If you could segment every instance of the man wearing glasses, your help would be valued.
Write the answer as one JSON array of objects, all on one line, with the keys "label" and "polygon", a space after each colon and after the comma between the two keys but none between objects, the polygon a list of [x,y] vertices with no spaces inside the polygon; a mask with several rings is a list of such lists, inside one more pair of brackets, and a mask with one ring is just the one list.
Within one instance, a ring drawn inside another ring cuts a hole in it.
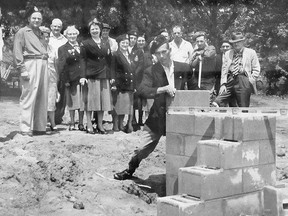
[{"label": "man wearing glasses", "polygon": [[170,55],[171,53],[171,49],[167,40],[163,35],[159,35],[152,43],[151,49],[151,53],[157,57],[158,62],[145,70],[143,80],[138,90],[140,94],[147,98],[154,98],[154,103],[150,110],[148,118],[145,123],[144,127],[143,136],[141,137],[142,143],[140,148],[136,149],[129,163],[129,167],[121,172],[113,174],[115,179],[120,180],[130,179],[142,160],[149,156],[153,151],[157,145],[160,139],[166,132],[166,97],[174,97],[176,90],[184,89],[185,82],[188,81],[188,89],[195,89],[195,82],[193,82],[192,78],[188,80],[188,77],[192,77],[192,73],[189,64],[177,62],[172,60]]}]

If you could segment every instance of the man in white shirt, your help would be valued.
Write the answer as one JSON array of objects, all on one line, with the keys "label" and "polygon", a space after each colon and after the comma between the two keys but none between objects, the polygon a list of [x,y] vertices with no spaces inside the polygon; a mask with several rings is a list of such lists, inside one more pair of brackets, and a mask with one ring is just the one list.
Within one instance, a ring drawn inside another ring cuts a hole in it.
[{"label": "man in white shirt", "polygon": [[[49,41],[49,46],[51,50],[51,54],[50,56],[54,58],[49,57],[48,62],[48,67],[50,71],[56,71],[56,72],[60,77],[61,75],[57,73],[58,52],[58,48],[63,45],[68,41],[61,33],[61,31],[63,27],[62,21],[60,19],[56,18],[54,20],[53,18],[51,25],[50,24],[51,31]],[[66,101],[65,100],[65,88],[64,84],[63,86],[58,83],[58,91],[60,94],[60,102],[59,100],[57,104],[56,102],[55,118],[55,122],[56,124],[60,124],[62,122],[62,118],[65,112]],[[56,78],[59,80],[59,77]],[[53,118],[53,116],[50,117]]]},{"label": "man in white shirt", "polygon": [[183,32],[182,31],[182,27],[177,25],[173,27],[172,32],[173,38],[174,38],[169,44],[171,48],[171,56],[172,60],[184,63],[189,63],[191,59],[193,51],[193,48],[191,43],[183,39],[182,36]]}]

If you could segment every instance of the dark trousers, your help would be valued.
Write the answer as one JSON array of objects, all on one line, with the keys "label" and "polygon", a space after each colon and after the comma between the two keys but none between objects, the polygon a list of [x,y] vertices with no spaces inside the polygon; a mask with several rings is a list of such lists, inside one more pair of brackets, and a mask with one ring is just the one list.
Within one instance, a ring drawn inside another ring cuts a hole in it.
[{"label": "dark trousers", "polygon": [[66,103],[66,96],[65,92],[66,88],[63,81],[63,83],[62,83],[61,81],[58,86],[58,91],[60,95],[60,99],[59,102],[56,103],[55,118],[55,123],[57,124],[61,124],[63,120],[63,117],[65,113]]},{"label": "dark trousers", "polygon": [[250,103],[250,98],[252,91],[253,87],[248,78],[245,74],[241,74],[234,76],[230,75],[229,73],[227,80],[226,89],[228,90],[220,95],[218,95],[214,102],[216,102],[220,107],[225,106],[229,103],[233,102],[233,100],[236,100],[237,105],[240,107],[249,107]]},{"label": "dark trousers", "polygon": [[134,153],[129,163],[129,171],[130,173],[134,173],[137,168],[138,168],[141,161],[149,156],[154,150],[159,142],[160,139],[162,135],[154,132],[150,130],[150,128],[146,125],[144,125],[143,134],[141,137],[142,143],[141,142],[141,147],[134,151]]}]

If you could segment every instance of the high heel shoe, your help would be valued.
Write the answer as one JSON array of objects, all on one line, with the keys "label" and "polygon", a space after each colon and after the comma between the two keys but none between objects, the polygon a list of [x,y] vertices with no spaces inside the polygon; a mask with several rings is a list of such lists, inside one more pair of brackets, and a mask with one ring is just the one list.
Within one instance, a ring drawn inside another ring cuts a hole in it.
[{"label": "high heel shoe", "polygon": [[51,124],[50,127],[51,131],[57,131],[58,130],[57,126],[54,126],[54,128]]},{"label": "high heel shoe", "polygon": [[108,132],[104,129],[102,130],[97,126],[98,133],[101,134],[107,134]]},{"label": "high heel shoe", "polygon": [[95,134],[94,130],[93,129],[91,130],[86,127],[86,133],[91,134]]}]

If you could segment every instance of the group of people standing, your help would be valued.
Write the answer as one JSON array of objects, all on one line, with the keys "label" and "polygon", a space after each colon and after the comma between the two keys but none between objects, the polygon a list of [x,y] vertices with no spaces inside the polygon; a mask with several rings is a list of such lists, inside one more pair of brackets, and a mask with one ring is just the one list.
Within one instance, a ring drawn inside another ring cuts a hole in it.
[{"label": "group of people standing", "polygon": [[[114,179],[123,180],[131,178],[142,160],[146,158],[156,147],[160,139],[166,132],[166,97],[174,97],[176,90],[194,90],[205,89],[211,92],[211,106],[237,106],[248,107],[250,103],[250,96],[254,89],[256,80],[260,73],[260,65],[255,51],[245,47],[245,38],[243,34],[238,32],[233,34],[230,40],[223,41],[221,48],[221,53],[217,55],[215,47],[208,44],[206,32],[197,32],[194,36],[192,44],[182,37],[183,31],[182,27],[177,25],[172,28],[172,41],[168,31],[163,29],[149,41],[135,30],[119,36],[115,39],[109,37],[110,26],[95,19],[88,23],[89,38],[81,42],[78,41],[79,31],[75,26],[68,26],[62,36],[62,22],[58,19],[54,19],[49,29],[41,26],[42,20],[42,14],[38,11],[33,11],[28,19],[30,24],[20,30],[15,34],[14,49],[15,62],[20,74],[22,93],[20,98],[21,114],[20,130],[24,135],[41,134],[46,132],[47,119],[49,120],[51,130],[57,130],[56,124],[60,123],[66,107],[70,114],[69,130],[76,130],[75,113],[77,109],[79,116],[78,129],[85,131],[90,134],[98,133],[103,134],[107,133],[103,126],[103,120],[104,112],[108,112],[112,115],[113,123],[113,131],[133,132],[135,123],[143,125],[142,146],[135,151],[126,170],[114,174]],[[149,113],[144,125],[142,118],[144,105]],[[135,109],[139,109],[139,118],[137,123],[135,117]],[[123,125],[125,114],[128,118],[127,125]],[[87,120],[85,129],[83,122],[84,113]]]},{"label": "group of people standing", "polygon": [[[14,57],[16,66],[20,73],[20,79],[22,90],[22,94],[20,98],[21,114],[20,130],[24,134],[30,135],[37,134],[44,134],[46,130],[47,120],[52,131],[57,131],[57,124],[61,123],[66,107],[69,111],[70,117],[69,130],[76,130],[75,112],[78,111],[79,120],[77,128],[90,134],[98,133],[103,134],[107,133],[103,126],[103,120],[104,112],[109,112],[113,119],[113,131],[124,131],[129,133],[143,125],[143,107],[147,105],[147,100],[137,93],[137,88],[141,83],[144,69],[152,65],[152,55],[146,51],[145,35],[139,36],[135,30],[114,39],[109,37],[110,25],[99,22],[96,18],[88,23],[89,38],[81,42],[78,41],[79,30],[74,26],[68,26],[62,35],[62,21],[54,18],[49,28],[41,26],[42,20],[42,14],[38,11],[33,11],[28,19],[29,24],[16,33],[14,44]],[[135,120],[135,109],[139,109],[139,121]],[[127,125],[124,127],[124,118],[126,114],[128,118]],[[87,120],[85,128],[83,121],[85,115]]]}]

